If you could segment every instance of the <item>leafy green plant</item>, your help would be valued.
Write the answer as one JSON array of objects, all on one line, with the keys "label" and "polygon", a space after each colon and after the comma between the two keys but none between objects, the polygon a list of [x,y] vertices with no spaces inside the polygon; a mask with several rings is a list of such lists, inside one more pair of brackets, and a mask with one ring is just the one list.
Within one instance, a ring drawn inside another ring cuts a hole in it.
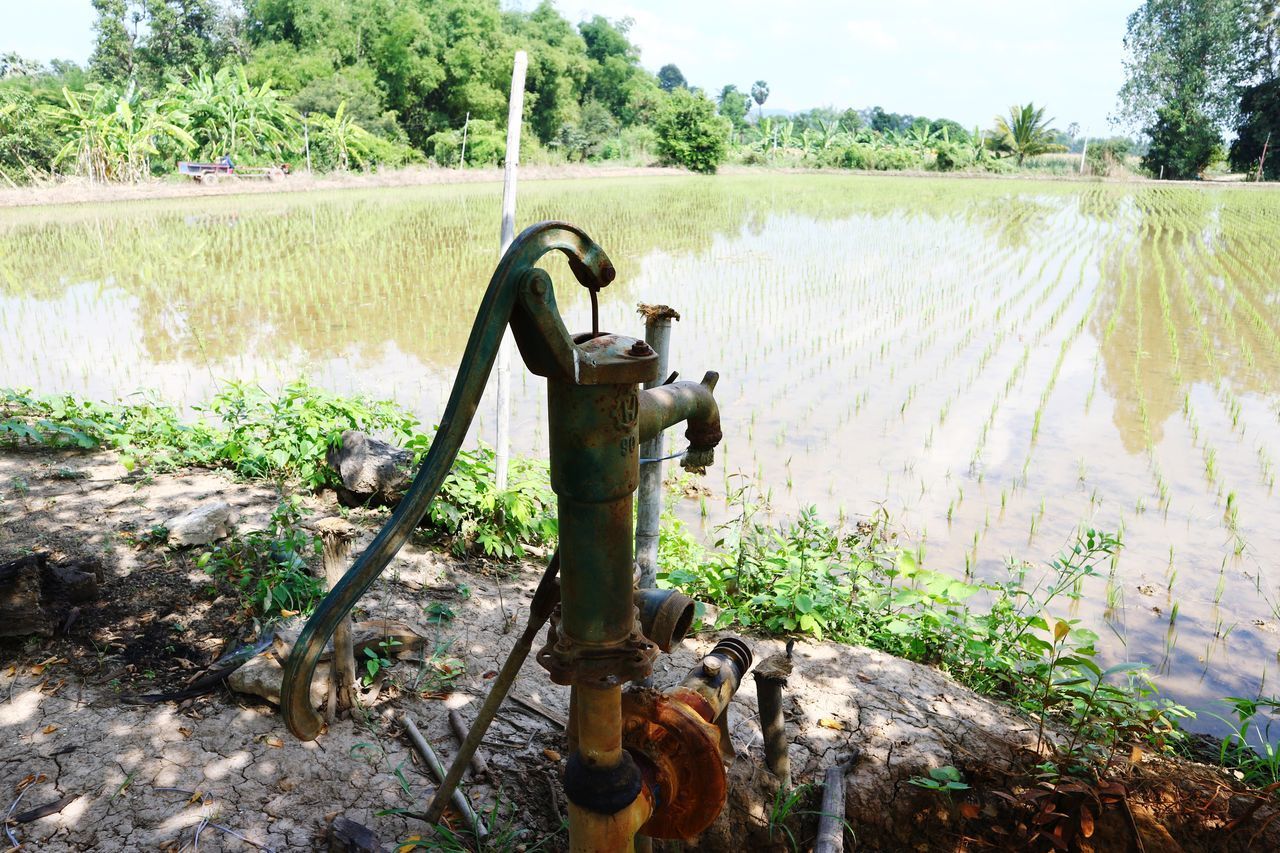
[{"label": "leafy green plant", "polygon": [[[771,634],[803,634],[863,645],[938,667],[979,692],[1007,699],[1039,721],[1041,742],[1062,747],[1063,762],[1100,761],[1104,766],[1122,744],[1140,741],[1162,747],[1179,737],[1178,720],[1191,715],[1186,709],[1158,699],[1140,664],[1122,664],[1105,671],[1095,663],[1097,635],[1075,622],[1053,621],[1047,611],[1059,597],[1077,598],[1084,580],[1097,574],[1095,566],[1117,554],[1122,542],[1115,535],[1088,529],[1049,563],[1038,582],[1028,583],[1028,565],[1010,563],[1007,581],[974,583],[922,568],[917,553],[893,546],[887,518],[880,514],[849,531],[829,526],[811,508],[777,528],[760,523],[746,490],[736,496],[737,516],[719,529],[720,535],[711,549],[699,550],[680,527],[665,530],[659,547],[667,568],[659,580],[718,607],[717,628],[738,625]],[[1048,735],[1068,732],[1063,744]]]},{"label": "leafy green plant", "polygon": [[300,499],[295,496],[279,505],[272,515],[267,529],[236,538],[200,555],[196,564],[213,577],[228,582],[239,591],[247,606],[263,616],[308,613],[323,594],[322,582],[309,571],[307,559],[319,551],[318,538],[298,527],[304,513]]},{"label": "leafy green plant", "polygon": [[377,649],[367,647],[362,651],[365,657],[364,666],[366,671],[362,678],[366,685],[373,683],[379,672],[391,667],[393,663],[390,657],[391,651],[402,643],[394,638],[389,637],[384,639],[377,644]]},{"label": "leafy green plant", "polygon": [[797,809],[809,796],[816,786],[808,782],[789,789],[781,786],[777,789],[770,807],[768,822],[769,839],[777,837],[780,841],[784,835],[792,851],[800,849],[791,830],[786,824],[791,817],[802,813]]},{"label": "leafy green plant", "polygon": [[295,478],[310,489],[333,484],[336,475],[325,465],[325,452],[337,443],[345,430],[388,431],[398,437],[405,437],[416,423],[414,418],[389,401],[375,401],[360,397],[341,397],[312,385],[302,379],[286,385],[276,396],[269,394],[257,385],[229,381],[206,408],[219,419],[224,431],[219,434],[214,459],[246,477]]},{"label": "leafy green plant", "polygon": [[1235,720],[1231,721],[1217,714],[1212,715],[1230,727],[1231,731],[1221,742],[1219,750],[1219,761],[1222,765],[1236,770],[1248,784],[1260,787],[1271,786],[1280,783],[1280,750],[1270,736],[1272,719],[1260,724],[1257,719],[1260,713],[1265,715],[1280,711],[1280,697],[1259,697],[1251,699],[1242,697],[1228,697],[1226,701],[1233,707]]},{"label": "leafy green plant", "polygon": [[963,781],[963,775],[956,767],[948,765],[930,769],[926,776],[915,776],[908,780],[909,784],[941,794],[949,800],[952,792],[969,789],[970,785]]},{"label": "leafy green plant", "polygon": [[[553,541],[558,532],[555,497],[550,487],[549,472],[545,462],[527,458],[513,459],[509,468],[507,489],[497,489],[494,468],[494,450],[483,444],[475,449],[461,451],[428,514],[431,527],[451,539],[451,549],[458,555],[475,550],[493,558],[508,559],[524,556],[524,545]],[[405,445],[416,453],[415,463],[430,446],[432,435],[416,434]]]}]

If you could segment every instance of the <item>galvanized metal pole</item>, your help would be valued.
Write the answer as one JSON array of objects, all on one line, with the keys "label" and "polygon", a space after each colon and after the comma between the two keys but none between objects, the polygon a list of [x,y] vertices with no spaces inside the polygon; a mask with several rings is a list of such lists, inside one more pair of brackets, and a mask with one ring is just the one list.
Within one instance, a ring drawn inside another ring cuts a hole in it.
[{"label": "galvanized metal pole", "polygon": [[[527,65],[526,51],[518,51],[515,55],[509,103],[500,239],[500,259],[514,241],[518,160],[523,108],[523,96]],[[499,491],[505,490],[508,477],[510,437],[510,365],[512,341],[509,327],[504,334],[497,361],[497,433],[495,447],[495,484]]]},{"label": "galvanized metal pole", "polygon": [[[662,460],[665,444],[663,433],[659,432],[655,438],[641,445],[640,452],[641,460],[635,538],[636,563],[638,574],[638,587],[644,589],[656,587],[657,558],[662,500]],[[645,316],[645,339],[658,356],[658,379],[646,384],[645,388],[651,388],[665,381],[669,370],[669,353],[671,322],[679,319],[679,314],[668,306],[640,304],[639,313]]]},{"label": "galvanized metal pole", "polygon": [[469,125],[469,110],[464,121],[464,129],[462,137],[459,168],[465,168],[465,155],[467,140]]}]

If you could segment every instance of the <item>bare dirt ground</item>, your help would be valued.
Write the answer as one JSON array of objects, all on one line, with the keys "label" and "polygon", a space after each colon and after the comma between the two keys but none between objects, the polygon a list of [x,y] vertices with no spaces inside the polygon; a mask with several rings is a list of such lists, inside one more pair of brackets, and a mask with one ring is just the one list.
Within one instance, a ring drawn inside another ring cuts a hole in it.
[{"label": "bare dirt ground", "polygon": [[[451,169],[421,166],[375,172],[314,175],[295,173],[277,181],[254,179],[224,179],[213,185],[205,185],[177,176],[129,185],[92,184],[79,178],[63,178],[34,186],[0,189],[0,207],[11,207],[113,202],[168,198],[198,198],[227,195],[300,192],[383,187],[399,187],[465,183],[502,182],[503,172],[501,168]],[[550,180],[687,175],[683,169],[659,167],[600,166],[599,165],[521,166],[519,180]]]},{"label": "bare dirt ground", "polygon": [[[307,744],[292,739],[273,705],[219,686],[207,695],[144,706],[130,701],[131,694],[181,687],[226,649],[257,631],[237,598],[194,566],[194,553],[141,545],[139,536],[168,517],[216,495],[236,506],[240,533],[264,525],[279,497],[272,488],[204,470],[149,477],[128,474],[106,453],[0,452],[0,562],[32,551],[101,563],[101,594],[57,637],[0,641],[0,808],[10,817],[50,803],[66,803],[50,815],[6,826],[10,843],[41,851],[318,849],[334,816],[343,815],[373,829],[385,848],[428,833],[407,811],[423,811],[434,784],[402,738],[402,715],[412,716],[446,763],[457,748],[446,724],[450,707],[470,720],[526,619],[540,564],[504,565],[454,559],[419,541],[408,546],[360,604],[365,616],[402,620],[430,638],[430,654],[397,663],[369,706]],[[832,763],[848,761],[846,815],[850,831],[864,850],[1051,849],[1027,844],[1028,822],[1003,798],[978,789],[1011,790],[1038,758],[1034,725],[933,670],[873,651],[828,643],[801,642],[786,699],[795,782],[813,784]],[[565,849],[565,803],[560,787],[567,694],[530,661],[512,691],[526,706],[507,702],[482,746],[492,775],[468,785],[469,795],[491,826],[496,850]],[[1233,824],[1259,798],[1242,796],[1222,772],[1191,764],[1147,763],[1132,776],[1130,799],[1099,813],[1095,841],[1077,840],[1074,850],[1134,849],[1134,837],[1145,839],[1145,850],[1277,849],[1275,830],[1250,838],[1275,813],[1268,804]],[[787,808],[764,764],[754,681],[746,678],[731,713],[730,797],[721,818],[696,844],[659,849],[805,850],[813,837],[819,791],[808,788]],[[657,664],[655,686],[674,686],[720,636],[701,632]],[[974,790],[945,800],[908,782],[943,764],[960,767]],[[361,517],[356,552],[371,538],[382,515]],[[748,638],[758,660],[782,650],[780,641]],[[331,494],[306,498],[316,516],[336,513]],[[1202,810],[1189,829],[1181,803],[1189,797]]]}]

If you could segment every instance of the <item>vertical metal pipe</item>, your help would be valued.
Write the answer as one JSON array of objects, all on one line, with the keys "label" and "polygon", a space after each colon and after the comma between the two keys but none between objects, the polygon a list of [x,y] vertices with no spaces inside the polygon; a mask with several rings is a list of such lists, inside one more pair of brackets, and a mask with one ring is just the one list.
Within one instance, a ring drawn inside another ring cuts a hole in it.
[{"label": "vertical metal pipe", "polygon": [[[662,500],[662,461],[641,462],[635,537],[636,564],[638,572],[637,586],[642,589],[654,588],[656,584],[657,558]],[[645,339],[658,356],[658,378],[645,384],[646,388],[656,387],[666,380],[669,369],[669,350],[672,319],[678,319],[678,314],[666,306],[641,306],[641,311],[646,316]],[[641,445],[640,454],[641,459],[660,460],[665,454],[665,442],[663,433],[659,432],[657,436]]]},{"label": "vertical metal pipe", "polygon": [[792,660],[785,655],[774,655],[762,662],[753,673],[757,688],[757,697],[767,766],[780,780],[784,789],[790,790],[792,783],[789,758],[789,747],[783,711],[783,689],[792,670]]}]

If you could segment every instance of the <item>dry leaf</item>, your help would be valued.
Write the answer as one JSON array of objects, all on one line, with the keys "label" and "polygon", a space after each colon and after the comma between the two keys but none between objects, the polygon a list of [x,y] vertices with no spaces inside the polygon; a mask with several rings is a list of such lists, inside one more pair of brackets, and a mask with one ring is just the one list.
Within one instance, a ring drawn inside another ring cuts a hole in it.
[{"label": "dry leaf", "polygon": [[189,738],[193,733],[193,729],[189,727],[179,727],[178,732],[185,738]]},{"label": "dry leaf", "polygon": [[543,754],[547,759],[553,762],[559,762],[561,759],[561,755],[557,751],[550,749],[544,749]]},{"label": "dry leaf", "polygon": [[285,618],[289,618],[298,615],[301,611],[282,609],[281,608],[280,615]]},{"label": "dry leaf", "polygon": [[822,718],[818,721],[818,725],[822,727],[838,731],[845,731],[845,726],[841,721],[831,718]]},{"label": "dry leaf", "polygon": [[419,842],[423,840],[421,835],[414,834],[407,837],[396,849],[397,853],[409,853],[420,848]]},{"label": "dry leaf", "polygon": [[264,743],[270,747],[275,748],[283,748],[284,742],[279,736],[268,736],[264,739]]},{"label": "dry leaf", "polygon": [[45,664],[36,664],[31,667],[31,675],[38,676],[42,674],[45,668]]},{"label": "dry leaf", "polygon": [[1080,817],[1080,826],[1082,835],[1086,838],[1092,837],[1095,828],[1094,817],[1088,807],[1082,805]]},{"label": "dry leaf", "polygon": [[1131,751],[1129,759],[1132,764],[1137,764],[1141,763],[1144,753],[1140,746],[1134,746]]},{"label": "dry leaf", "polygon": [[6,671],[5,676],[12,677],[16,675],[16,665],[10,665]]},{"label": "dry leaf", "polygon": [[52,733],[58,729],[57,725],[49,724],[44,727],[41,731],[42,733],[47,735]]},{"label": "dry leaf", "polygon": [[966,803],[968,802],[960,804],[960,810],[963,817],[967,819],[974,819],[978,817],[980,813],[980,807],[974,803]]}]

